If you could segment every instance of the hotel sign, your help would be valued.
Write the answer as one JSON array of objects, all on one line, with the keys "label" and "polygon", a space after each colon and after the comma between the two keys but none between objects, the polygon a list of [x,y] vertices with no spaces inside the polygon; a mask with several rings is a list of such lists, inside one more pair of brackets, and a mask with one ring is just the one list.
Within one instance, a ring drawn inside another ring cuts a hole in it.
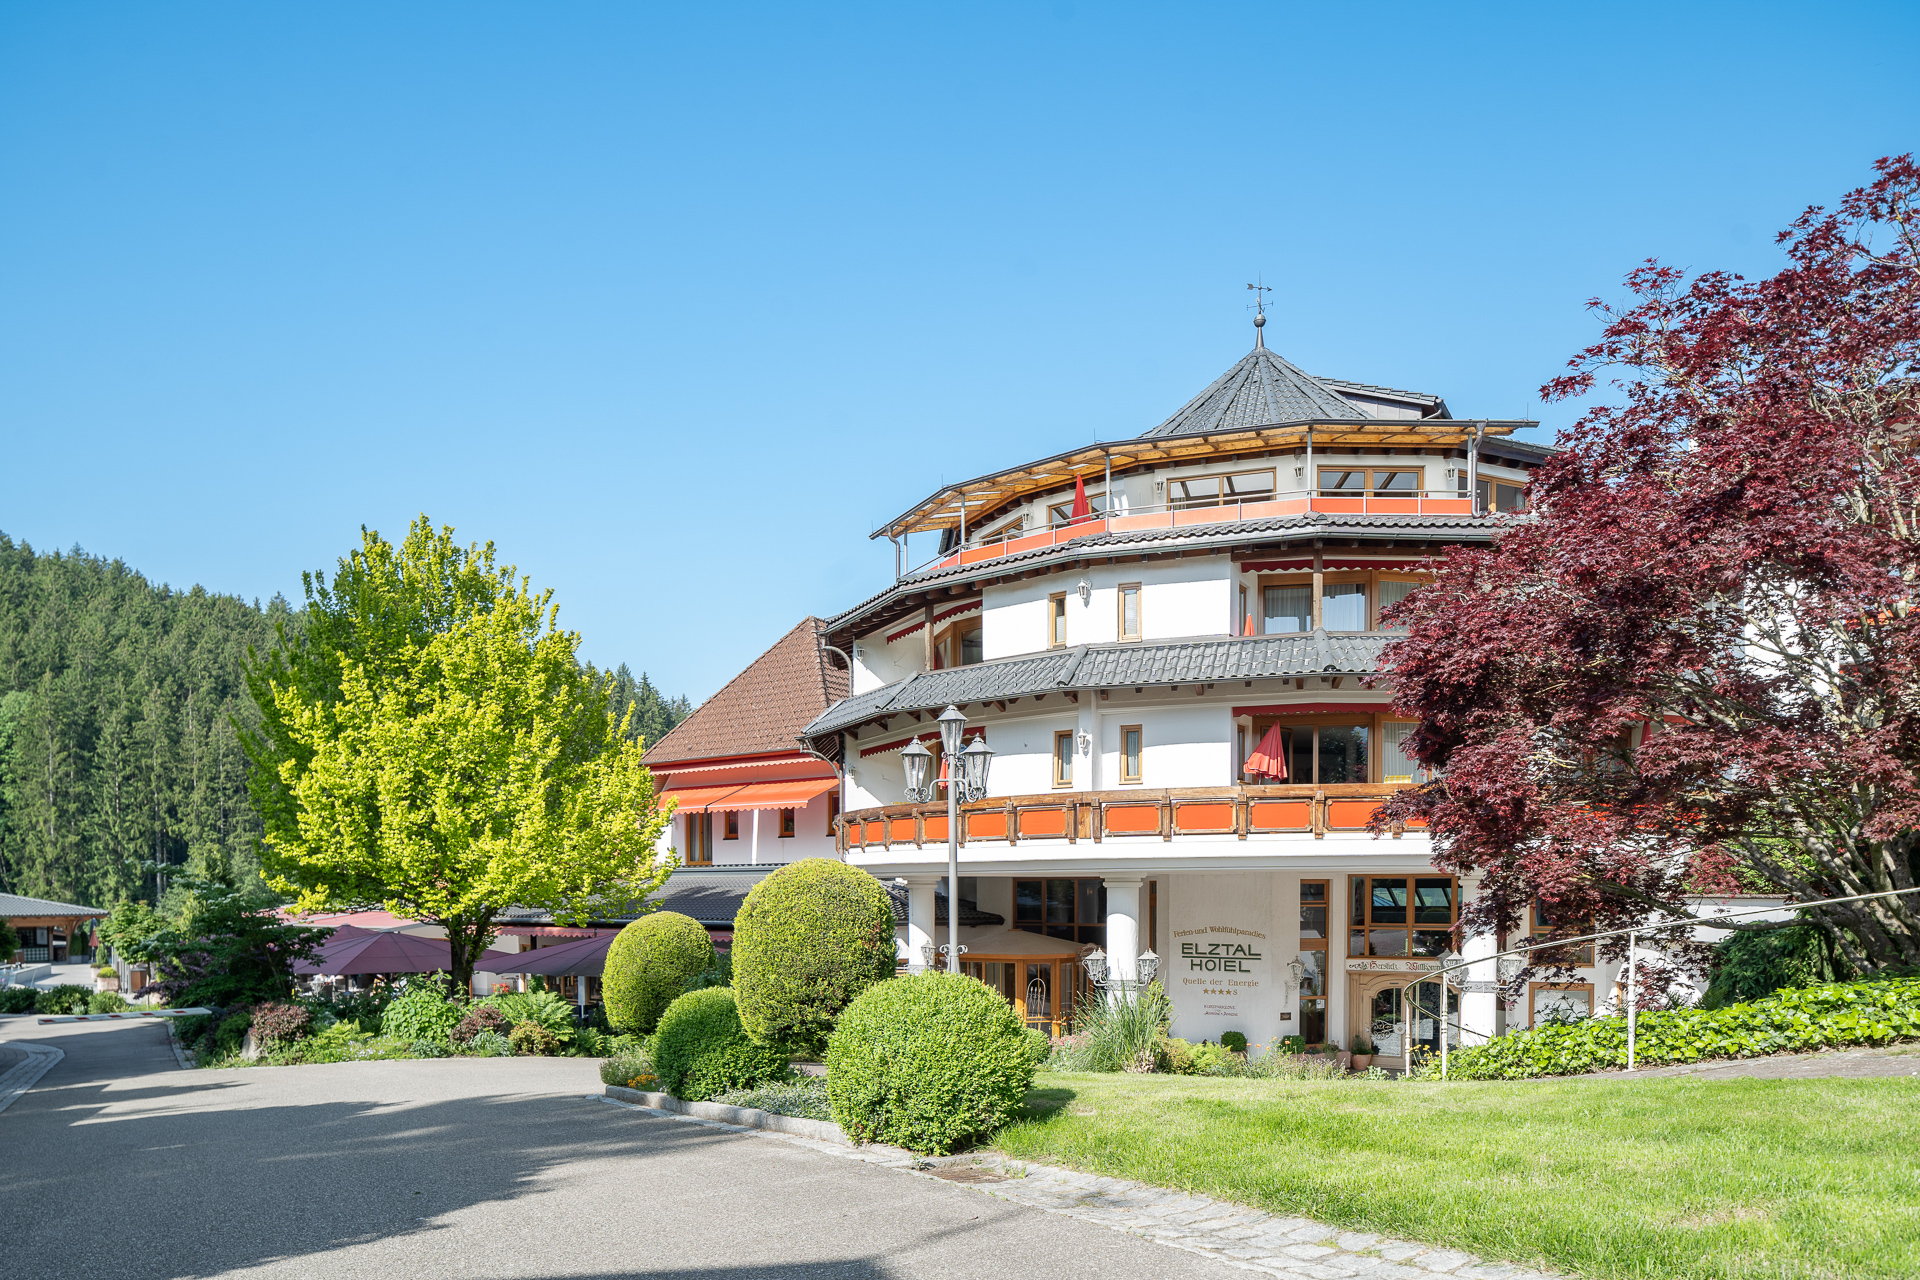
[{"label": "hotel sign", "polygon": [[1348,972],[1429,972],[1443,967],[1442,962],[1437,960],[1367,958],[1363,959],[1350,959],[1345,963]]},{"label": "hotel sign", "polygon": [[1169,959],[1163,966],[1163,981],[1174,1008],[1173,1034],[1189,1039],[1219,1041],[1223,1033],[1236,1030],[1254,1042],[1268,1042],[1281,1032],[1283,990],[1276,971],[1275,923],[1270,874],[1179,875],[1173,886],[1168,936]]}]

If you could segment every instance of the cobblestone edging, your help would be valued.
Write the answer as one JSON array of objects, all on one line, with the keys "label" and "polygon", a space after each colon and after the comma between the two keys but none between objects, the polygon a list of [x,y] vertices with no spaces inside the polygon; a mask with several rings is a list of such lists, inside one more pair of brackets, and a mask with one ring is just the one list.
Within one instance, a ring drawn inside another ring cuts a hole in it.
[{"label": "cobblestone edging", "polygon": [[0,1043],[0,1113],[4,1111],[65,1056],[62,1050],[48,1046],[25,1042]]},{"label": "cobblestone edging", "polygon": [[[825,1153],[944,1180],[1030,1207],[1130,1233],[1282,1280],[1437,1280],[1554,1280],[1555,1273],[1486,1261],[1465,1252],[1432,1247],[1370,1233],[1346,1231],[1307,1219],[1268,1214],[1239,1204],[1122,1179],[1104,1177],[987,1154],[927,1158],[881,1145],[855,1146],[833,1124],[708,1103],[686,1103],[667,1095],[607,1086],[602,1101],[740,1133],[760,1133]],[[788,1124],[830,1131],[830,1137],[789,1128]],[[783,1123],[776,1125],[757,1123],[755,1118]]]}]

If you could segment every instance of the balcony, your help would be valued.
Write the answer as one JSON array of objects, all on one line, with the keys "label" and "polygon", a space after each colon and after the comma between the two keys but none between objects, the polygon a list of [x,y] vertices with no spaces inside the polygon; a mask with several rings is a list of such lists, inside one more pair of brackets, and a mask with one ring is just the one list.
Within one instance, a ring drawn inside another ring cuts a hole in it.
[{"label": "balcony", "polygon": [[[1331,832],[1364,833],[1380,805],[1409,784],[1235,785],[1210,788],[1138,789],[996,797],[960,807],[960,842],[1060,841],[1069,844],[1158,837],[1169,841],[1178,836],[1214,836],[1309,835],[1319,839]],[[909,846],[946,846],[948,822],[945,803],[884,805],[845,813],[839,819],[838,848],[841,853]],[[1406,827],[1388,832],[1397,839]]]}]

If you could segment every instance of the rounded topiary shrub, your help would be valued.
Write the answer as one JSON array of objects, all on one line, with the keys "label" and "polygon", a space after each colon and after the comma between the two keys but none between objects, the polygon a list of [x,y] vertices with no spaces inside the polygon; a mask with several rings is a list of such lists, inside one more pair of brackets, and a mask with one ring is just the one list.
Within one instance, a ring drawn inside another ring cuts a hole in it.
[{"label": "rounded topiary shrub", "polygon": [[747,1088],[786,1076],[789,1069],[785,1055],[773,1047],[753,1041],[743,1029],[731,988],[704,988],[677,997],[661,1017],[652,1044],[653,1065],[662,1089],[684,1100],[701,1101],[730,1090]]},{"label": "rounded topiary shrub", "polygon": [[823,1050],[839,1013],[862,991],[893,976],[896,962],[893,908],[885,887],[869,873],[830,859],[810,857],[777,870],[751,889],[736,917],[732,950],[734,985],[744,1026],[755,1039],[812,1057]]},{"label": "rounded topiary shrub", "polygon": [[831,1038],[827,1058],[829,1096],[835,1121],[856,1142],[886,1142],[924,1153],[945,1154],[991,1135],[1015,1114],[1031,1085],[1036,1067],[1029,1039],[1008,1001],[976,979],[935,971],[890,979],[864,992],[845,1009]]},{"label": "rounded topiary shrub", "polygon": [[714,963],[715,952],[706,928],[682,913],[660,911],[642,917],[623,927],[606,954],[602,982],[604,1007],[609,1024],[615,1031],[646,1033],[653,1032],[666,1008]]}]

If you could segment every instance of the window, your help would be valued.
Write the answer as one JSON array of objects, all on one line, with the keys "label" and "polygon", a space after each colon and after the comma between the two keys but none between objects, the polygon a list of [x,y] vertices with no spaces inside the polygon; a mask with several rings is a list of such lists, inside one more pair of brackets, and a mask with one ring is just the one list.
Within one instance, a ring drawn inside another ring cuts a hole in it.
[{"label": "window", "polygon": [[[1260,634],[1299,634],[1313,629],[1313,583],[1309,577],[1289,580],[1263,580],[1261,588],[1262,612]],[[1319,602],[1320,626],[1327,631],[1364,632],[1370,628],[1368,582],[1364,579],[1331,580],[1323,575]]]},{"label": "window", "polygon": [[1066,597],[1064,593],[1050,595],[1048,602],[1048,647],[1064,647],[1067,643],[1066,606]]},{"label": "window", "polygon": [[1103,882],[1099,878],[1018,880],[1014,881],[1014,928],[1085,944],[1104,945],[1106,900]]},{"label": "window", "polygon": [[792,808],[781,808],[779,812],[779,827],[778,834],[779,838],[793,838],[796,833],[796,810]]},{"label": "window", "polygon": [[723,815],[723,840],[737,840],[739,835],[739,816],[737,812],[728,812]]},{"label": "window", "polygon": [[1323,583],[1321,601],[1321,626],[1326,631],[1363,632],[1368,630],[1368,602],[1367,585],[1363,582],[1328,583]]},{"label": "window", "polygon": [[826,834],[830,837],[837,836],[837,824],[841,809],[840,795],[836,792],[832,792],[827,795],[826,816]]},{"label": "window", "polygon": [[1169,505],[1176,509],[1198,508],[1244,502],[1265,501],[1272,497],[1275,488],[1273,470],[1247,472],[1187,478],[1169,481]]},{"label": "window", "polygon": [[1388,721],[1382,725],[1382,783],[1423,783],[1430,780],[1432,773],[1412,759],[1407,750],[1408,741],[1417,726],[1414,721]]},{"label": "window", "polygon": [[[1508,513],[1525,511],[1528,505],[1526,484],[1481,477],[1476,484],[1480,510],[1488,512]],[[1467,492],[1467,472],[1462,468],[1458,478],[1458,492],[1464,497]]]},{"label": "window", "polygon": [[712,816],[704,812],[685,815],[685,847],[684,862],[688,865],[708,865],[712,863]]},{"label": "window", "polygon": [[1056,731],[1053,740],[1053,758],[1052,763],[1053,787],[1070,787],[1073,782],[1074,731]]},{"label": "window", "polygon": [[1298,1032],[1311,1046],[1326,1042],[1327,973],[1329,881],[1301,881],[1300,891],[1299,952],[1305,968],[1299,987],[1300,1023]]},{"label": "window", "polygon": [[954,621],[937,633],[934,646],[934,669],[943,669],[974,664],[983,659],[983,622],[978,615]]},{"label": "window", "polygon": [[1418,469],[1384,469],[1372,468],[1352,469],[1321,467],[1319,471],[1320,493],[1327,496],[1418,496],[1422,489],[1422,471]]},{"label": "window", "polygon": [[1351,876],[1349,956],[1436,957],[1448,951],[1457,914],[1456,882],[1452,877],[1381,877]]},{"label": "window", "polygon": [[1309,584],[1262,586],[1262,634],[1288,634],[1303,633],[1311,630],[1311,588]]},{"label": "window", "polygon": [[[1379,579],[1378,590],[1380,615],[1383,619],[1392,608],[1401,604],[1415,589],[1424,584],[1424,580],[1418,579],[1386,578]],[[1405,626],[1389,625],[1382,622],[1379,629],[1405,632]]]},{"label": "window", "polygon": [[1584,1020],[1592,1015],[1592,984],[1572,984],[1530,983],[1529,988],[1529,1025]]},{"label": "window", "polygon": [[[1049,521],[1052,526],[1063,526],[1071,522],[1073,502],[1070,496],[1067,501],[1049,506],[1048,511]],[[1109,511],[1109,504],[1106,495],[1102,493],[1089,493],[1089,507],[1094,518],[1101,517]]]},{"label": "window", "polygon": [[[1558,937],[1575,937],[1595,931],[1591,920],[1571,918],[1536,899],[1532,911],[1529,945],[1538,945]],[[1595,963],[1594,943],[1589,942],[1532,953],[1530,959],[1539,965],[1567,967],[1590,966]]]},{"label": "window", "polygon": [[[1290,725],[1282,723],[1282,748],[1287,770],[1286,784],[1339,784],[1368,782],[1371,726],[1363,723],[1327,724],[1306,723]],[[1258,744],[1272,726],[1273,721],[1255,721],[1251,741]],[[1244,775],[1244,763],[1250,750],[1243,738],[1239,755],[1242,782],[1253,780]]]},{"label": "window", "polygon": [[1122,640],[1139,640],[1142,635],[1141,610],[1141,585],[1137,583],[1119,585],[1118,594],[1117,635]]},{"label": "window", "polygon": [[1142,778],[1143,728],[1139,725],[1125,725],[1120,728],[1120,782],[1125,783],[1139,783]]}]

